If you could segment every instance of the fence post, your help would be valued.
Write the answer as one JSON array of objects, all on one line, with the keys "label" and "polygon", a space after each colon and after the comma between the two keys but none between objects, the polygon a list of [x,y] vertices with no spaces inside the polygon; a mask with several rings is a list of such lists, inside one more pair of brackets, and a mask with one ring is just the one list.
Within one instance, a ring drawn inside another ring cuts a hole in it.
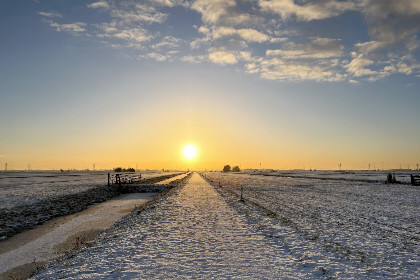
[{"label": "fence post", "polygon": [[110,186],[110,173],[108,173],[108,186]]},{"label": "fence post", "polygon": [[243,185],[241,185],[241,199],[239,200],[243,202],[244,201],[243,196]]},{"label": "fence post", "polygon": [[115,177],[116,175],[116,185],[117,183],[120,187],[121,185],[121,181],[120,174],[116,174]]}]

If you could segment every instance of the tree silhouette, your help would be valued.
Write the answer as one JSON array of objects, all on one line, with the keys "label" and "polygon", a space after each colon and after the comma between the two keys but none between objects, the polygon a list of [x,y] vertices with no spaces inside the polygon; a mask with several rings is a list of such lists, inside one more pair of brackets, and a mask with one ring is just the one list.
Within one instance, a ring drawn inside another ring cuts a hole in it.
[{"label": "tree silhouette", "polygon": [[239,167],[238,166],[234,166],[232,169],[232,172],[240,172],[241,171]]},{"label": "tree silhouette", "polygon": [[230,172],[231,170],[231,169],[230,165],[225,165],[223,169],[223,172]]}]

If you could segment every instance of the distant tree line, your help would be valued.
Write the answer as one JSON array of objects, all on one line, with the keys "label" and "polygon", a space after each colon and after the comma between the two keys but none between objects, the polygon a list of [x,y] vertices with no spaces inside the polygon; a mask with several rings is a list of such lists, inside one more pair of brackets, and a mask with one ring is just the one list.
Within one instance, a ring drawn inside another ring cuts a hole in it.
[{"label": "distant tree line", "polygon": [[234,166],[232,169],[230,165],[225,165],[223,169],[223,172],[239,172],[241,171],[239,167],[240,166]]},{"label": "distant tree line", "polygon": [[125,168],[118,167],[113,169],[115,170],[113,171],[118,172],[135,172],[135,169],[133,168],[129,168],[125,169]]}]

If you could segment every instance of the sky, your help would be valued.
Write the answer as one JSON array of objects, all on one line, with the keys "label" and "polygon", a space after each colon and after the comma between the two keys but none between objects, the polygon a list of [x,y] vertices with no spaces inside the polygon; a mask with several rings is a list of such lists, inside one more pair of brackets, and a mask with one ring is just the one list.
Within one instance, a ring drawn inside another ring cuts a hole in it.
[{"label": "sky", "polygon": [[[247,168],[293,169],[339,169],[364,169],[415,168],[420,161],[420,1],[416,0],[249,0],[142,0],[99,1],[65,0],[0,0],[0,170],[7,164],[8,169],[93,169],[105,169],[119,166],[143,169],[222,169],[225,164]],[[181,152],[187,144],[196,145],[198,152],[193,160],[186,159]]]}]

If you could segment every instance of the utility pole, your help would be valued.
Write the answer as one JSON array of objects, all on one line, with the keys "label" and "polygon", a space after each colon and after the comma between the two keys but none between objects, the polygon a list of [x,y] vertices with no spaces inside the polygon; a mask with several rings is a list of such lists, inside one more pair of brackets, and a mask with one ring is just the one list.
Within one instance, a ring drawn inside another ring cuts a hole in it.
[{"label": "utility pole", "polygon": [[259,164],[260,166],[260,171],[261,169],[261,163]]},{"label": "utility pole", "polygon": [[370,171],[371,165],[369,162],[368,167],[369,172]]},{"label": "utility pole", "polygon": [[417,170],[419,170],[419,164],[417,162],[416,168],[417,166]]},{"label": "utility pole", "polygon": [[6,161],[5,166],[5,171],[7,171],[7,165],[8,165]]},{"label": "utility pole", "polygon": [[340,162],[339,165],[338,164],[339,167],[340,172],[341,170],[342,164]]},{"label": "utility pole", "polygon": [[28,171],[31,170],[30,164],[28,164]]},{"label": "utility pole", "polygon": [[93,170],[97,169],[96,168],[96,166],[94,162],[93,164]]}]

